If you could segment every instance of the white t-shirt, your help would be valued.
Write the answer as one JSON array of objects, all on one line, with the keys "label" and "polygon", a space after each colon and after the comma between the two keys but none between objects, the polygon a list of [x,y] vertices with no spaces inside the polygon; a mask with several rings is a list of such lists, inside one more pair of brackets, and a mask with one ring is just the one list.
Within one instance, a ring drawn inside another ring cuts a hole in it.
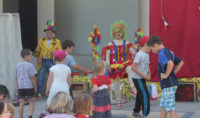
[{"label": "white t-shirt", "polygon": [[[142,72],[143,74],[147,75],[149,67],[149,62],[150,64],[149,59],[149,53],[143,52],[141,49],[136,55],[134,59],[134,63],[137,63],[137,67],[138,71]],[[135,79],[142,79],[142,77],[141,77],[133,71],[133,76],[131,76]]]}]

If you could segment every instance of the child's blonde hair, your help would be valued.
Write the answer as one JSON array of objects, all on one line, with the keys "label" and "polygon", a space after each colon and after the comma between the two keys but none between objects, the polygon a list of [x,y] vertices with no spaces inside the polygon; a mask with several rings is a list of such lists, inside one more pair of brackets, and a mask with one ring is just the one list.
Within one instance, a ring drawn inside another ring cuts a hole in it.
[{"label": "child's blonde hair", "polygon": [[74,100],[74,102],[73,113],[77,115],[92,115],[92,107],[93,103],[92,105],[92,99],[89,95],[85,94],[81,94],[83,95],[77,95]]},{"label": "child's blonde hair", "polygon": [[72,100],[69,94],[68,94],[64,92],[58,92],[47,105],[47,111],[50,113],[70,113],[71,109],[70,111],[71,108]]},{"label": "child's blonde hair", "polygon": [[106,66],[106,65],[105,61],[101,60],[97,61],[93,64],[93,70],[95,74],[98,74],[102,72],[103,68],[107,67]]}]

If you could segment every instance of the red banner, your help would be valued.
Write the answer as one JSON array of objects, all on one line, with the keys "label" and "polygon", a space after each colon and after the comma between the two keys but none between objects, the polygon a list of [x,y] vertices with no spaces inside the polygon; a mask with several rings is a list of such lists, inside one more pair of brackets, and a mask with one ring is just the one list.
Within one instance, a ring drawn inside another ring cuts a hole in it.
[{"label": "red banner", "polygon": [[[185,78],[199,77],[200,75],[200,52],[199,54],[200,48],[200,1],[198,0],[150,0],[150,36],[155,35],[157,35],[161,37],[164,45],[171,50],[179,57],[184,61],[184,65],[183,67],[177,75],[178,78],[187,77]],[[158,81],[158,70],[157,55],[151,53],[150,56],[150,65],[152,76],[152,81]],[[165,27],[162,17],[163,15],[168,24],[167,31],[165,31]]]}]

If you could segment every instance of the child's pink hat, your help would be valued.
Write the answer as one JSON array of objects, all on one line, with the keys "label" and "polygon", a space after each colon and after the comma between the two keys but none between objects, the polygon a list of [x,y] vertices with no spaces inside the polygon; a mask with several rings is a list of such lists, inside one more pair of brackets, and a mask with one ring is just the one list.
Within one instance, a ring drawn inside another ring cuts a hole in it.
[{"label": "child's pink hat", "polygon": [[139,41],[139,45],[142,46],[146,44],[144,43],[147,43],[149,39],[149,36],[143,36]]},{"label": "child's pink hat", "polygon": [[57,50],[54,54],[55,60],[61,60],[65,58],[66,56],[66,52],[63,50]]}]

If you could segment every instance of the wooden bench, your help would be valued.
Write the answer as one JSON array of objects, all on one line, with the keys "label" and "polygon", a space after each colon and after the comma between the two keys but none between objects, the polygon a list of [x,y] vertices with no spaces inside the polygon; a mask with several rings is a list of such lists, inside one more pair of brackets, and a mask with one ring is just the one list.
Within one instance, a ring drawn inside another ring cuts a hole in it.
[{"label": "wooden bench", "polygon": [[89,88],[89,83],[87,82],[73,82],[71,85],[72,92],[74,96],[74,97],[80,94],[88,94],[89,89],[88,86]]}]

